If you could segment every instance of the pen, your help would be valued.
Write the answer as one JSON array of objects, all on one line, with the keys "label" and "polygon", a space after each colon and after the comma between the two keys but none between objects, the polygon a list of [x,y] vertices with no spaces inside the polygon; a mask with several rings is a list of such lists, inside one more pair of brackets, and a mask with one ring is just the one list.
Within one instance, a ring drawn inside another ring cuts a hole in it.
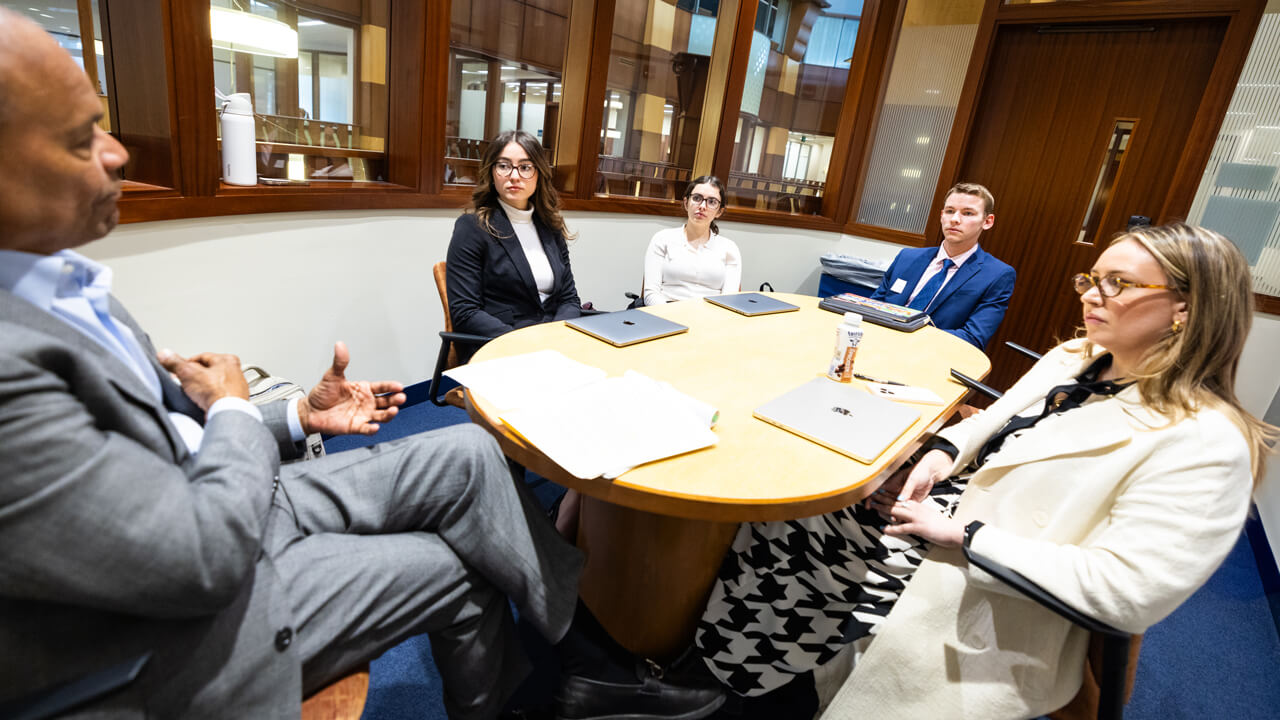
[{"label": "pen", "polygon": [[906,387],[905,383],[889,380],[878,379],[873,377],[854,372],[853,377],[864,381],[888,385],[902,386]]}]

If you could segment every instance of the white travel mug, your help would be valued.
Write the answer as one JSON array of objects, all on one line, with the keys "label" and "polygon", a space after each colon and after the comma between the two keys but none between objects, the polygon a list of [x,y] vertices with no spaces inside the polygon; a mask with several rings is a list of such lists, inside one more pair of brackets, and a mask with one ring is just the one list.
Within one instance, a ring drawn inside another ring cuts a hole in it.
[{"label": "white travel mug", "polygon": [[245,186],[257,185],[255,141],[256,137],[255,120],[249,93],[236,93],[229,96],[222,109],[221,116],[221,132],[223,181],[229,184]]}]

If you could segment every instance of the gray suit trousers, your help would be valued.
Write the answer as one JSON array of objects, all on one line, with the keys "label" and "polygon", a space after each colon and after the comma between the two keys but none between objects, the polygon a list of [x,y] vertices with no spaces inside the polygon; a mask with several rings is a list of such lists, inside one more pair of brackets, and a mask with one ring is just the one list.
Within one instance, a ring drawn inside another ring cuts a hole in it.
[{"label": "gray suit trousers", "polygon": [[304,691],[308,694],[412,635],[427,632],[444,684],[446,710],[451,718],[492,718],[527,671],[529,666],[516,637],[507,597],[546,638],[554,642],[565,634],[574,613],[582,554],[563,540],[529,496],[515,487],[505,460],[492,437],[474,425],[463,425],[282,467],[262,547],[270,555],[294,610],[294,649],[302,659]]}]

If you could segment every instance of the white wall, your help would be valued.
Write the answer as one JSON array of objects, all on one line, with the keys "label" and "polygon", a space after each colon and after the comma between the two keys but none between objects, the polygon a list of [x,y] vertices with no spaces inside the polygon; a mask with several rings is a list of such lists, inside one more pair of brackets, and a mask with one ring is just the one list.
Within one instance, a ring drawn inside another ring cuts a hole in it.
[{"label": "white wall", "polygon": [[[407,384],[429,379],[444,322],[430,267],[444,258],[457,210],[283,213],[130,224],[85,247],[82,252],[113,267],[115,291],[156,342],[183,354],[210,351],[233,352],[282,376],[310,384],[326,366],[332,341],[342,339],[352,348],[354,377],[395,379]],[[651,234],[676,222],[673,218],[573,212],[566,219],[579,237],[569,245],[580,296],[603,310],[625,307],[624,291],[640,291],[642,257]],[[779,291],[816,294],[820,254],[832,251],[890,259],[899,248],[891,244],[829,233],[725,222],[721,231],[739,244],[745,259],[743,286],[753,289],[766,279]]]},{"label": "white wall", "polygon": [[[457,210],[287,213],[132,224],[82,250],[115,269],[115,291],[159,345],[186,354],[207,351],[234,352],[276,374],[310,385],[325,368],[333,340],[346,340],[353,354],[352,378],[394,379],[409,384],[429,379],[444,324],[430,267],[444,257]],[[653,232],[676,223],[674,218],[571,212],[566,219],[580,237],[569,246],[580,296],[602,309],[620,309],[626,302],[622,292],[640,290],[642,255]],[[899,246],[846,235],[725,221],[721,232],[738,243],[744,258],[743,288],[752,290],[767,279],[777,291],[816,294],[820,255],[832,251],[874,258],[892,258]],[[1280,317],[1258,314],[1241,363],[1238,391],[1246,407],[1261,418],[1280,385]],[[1280,458],[1273,458],[1267,480],[1256,498],[1276,556],[1280,558]]]},{"label": "white wall", "polygon": [[[1255,317],[1254,325],[1242,359],[1237,380],[1237,392],[1246,409],[1258,417],[1265,417],[1280,384],[1280,317],[1258,313]],[[1273,557],[1280,563],[1280,455],[1272,455],[1269,459],[1266,476],[1255,497],[1260,517],[1266,530]]]}]

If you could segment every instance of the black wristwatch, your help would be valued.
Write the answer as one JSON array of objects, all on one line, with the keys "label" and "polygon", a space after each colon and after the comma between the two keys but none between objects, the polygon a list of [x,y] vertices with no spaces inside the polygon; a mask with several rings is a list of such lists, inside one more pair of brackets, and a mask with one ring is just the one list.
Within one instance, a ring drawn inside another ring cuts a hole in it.
[{"label": "black wristwatch", "polygon": [[984,522],[975,520],[967,524],[964,529],[963,542],[963,547],[967,549],[971,546],[972,538],[980,528],[984,526]]}]

